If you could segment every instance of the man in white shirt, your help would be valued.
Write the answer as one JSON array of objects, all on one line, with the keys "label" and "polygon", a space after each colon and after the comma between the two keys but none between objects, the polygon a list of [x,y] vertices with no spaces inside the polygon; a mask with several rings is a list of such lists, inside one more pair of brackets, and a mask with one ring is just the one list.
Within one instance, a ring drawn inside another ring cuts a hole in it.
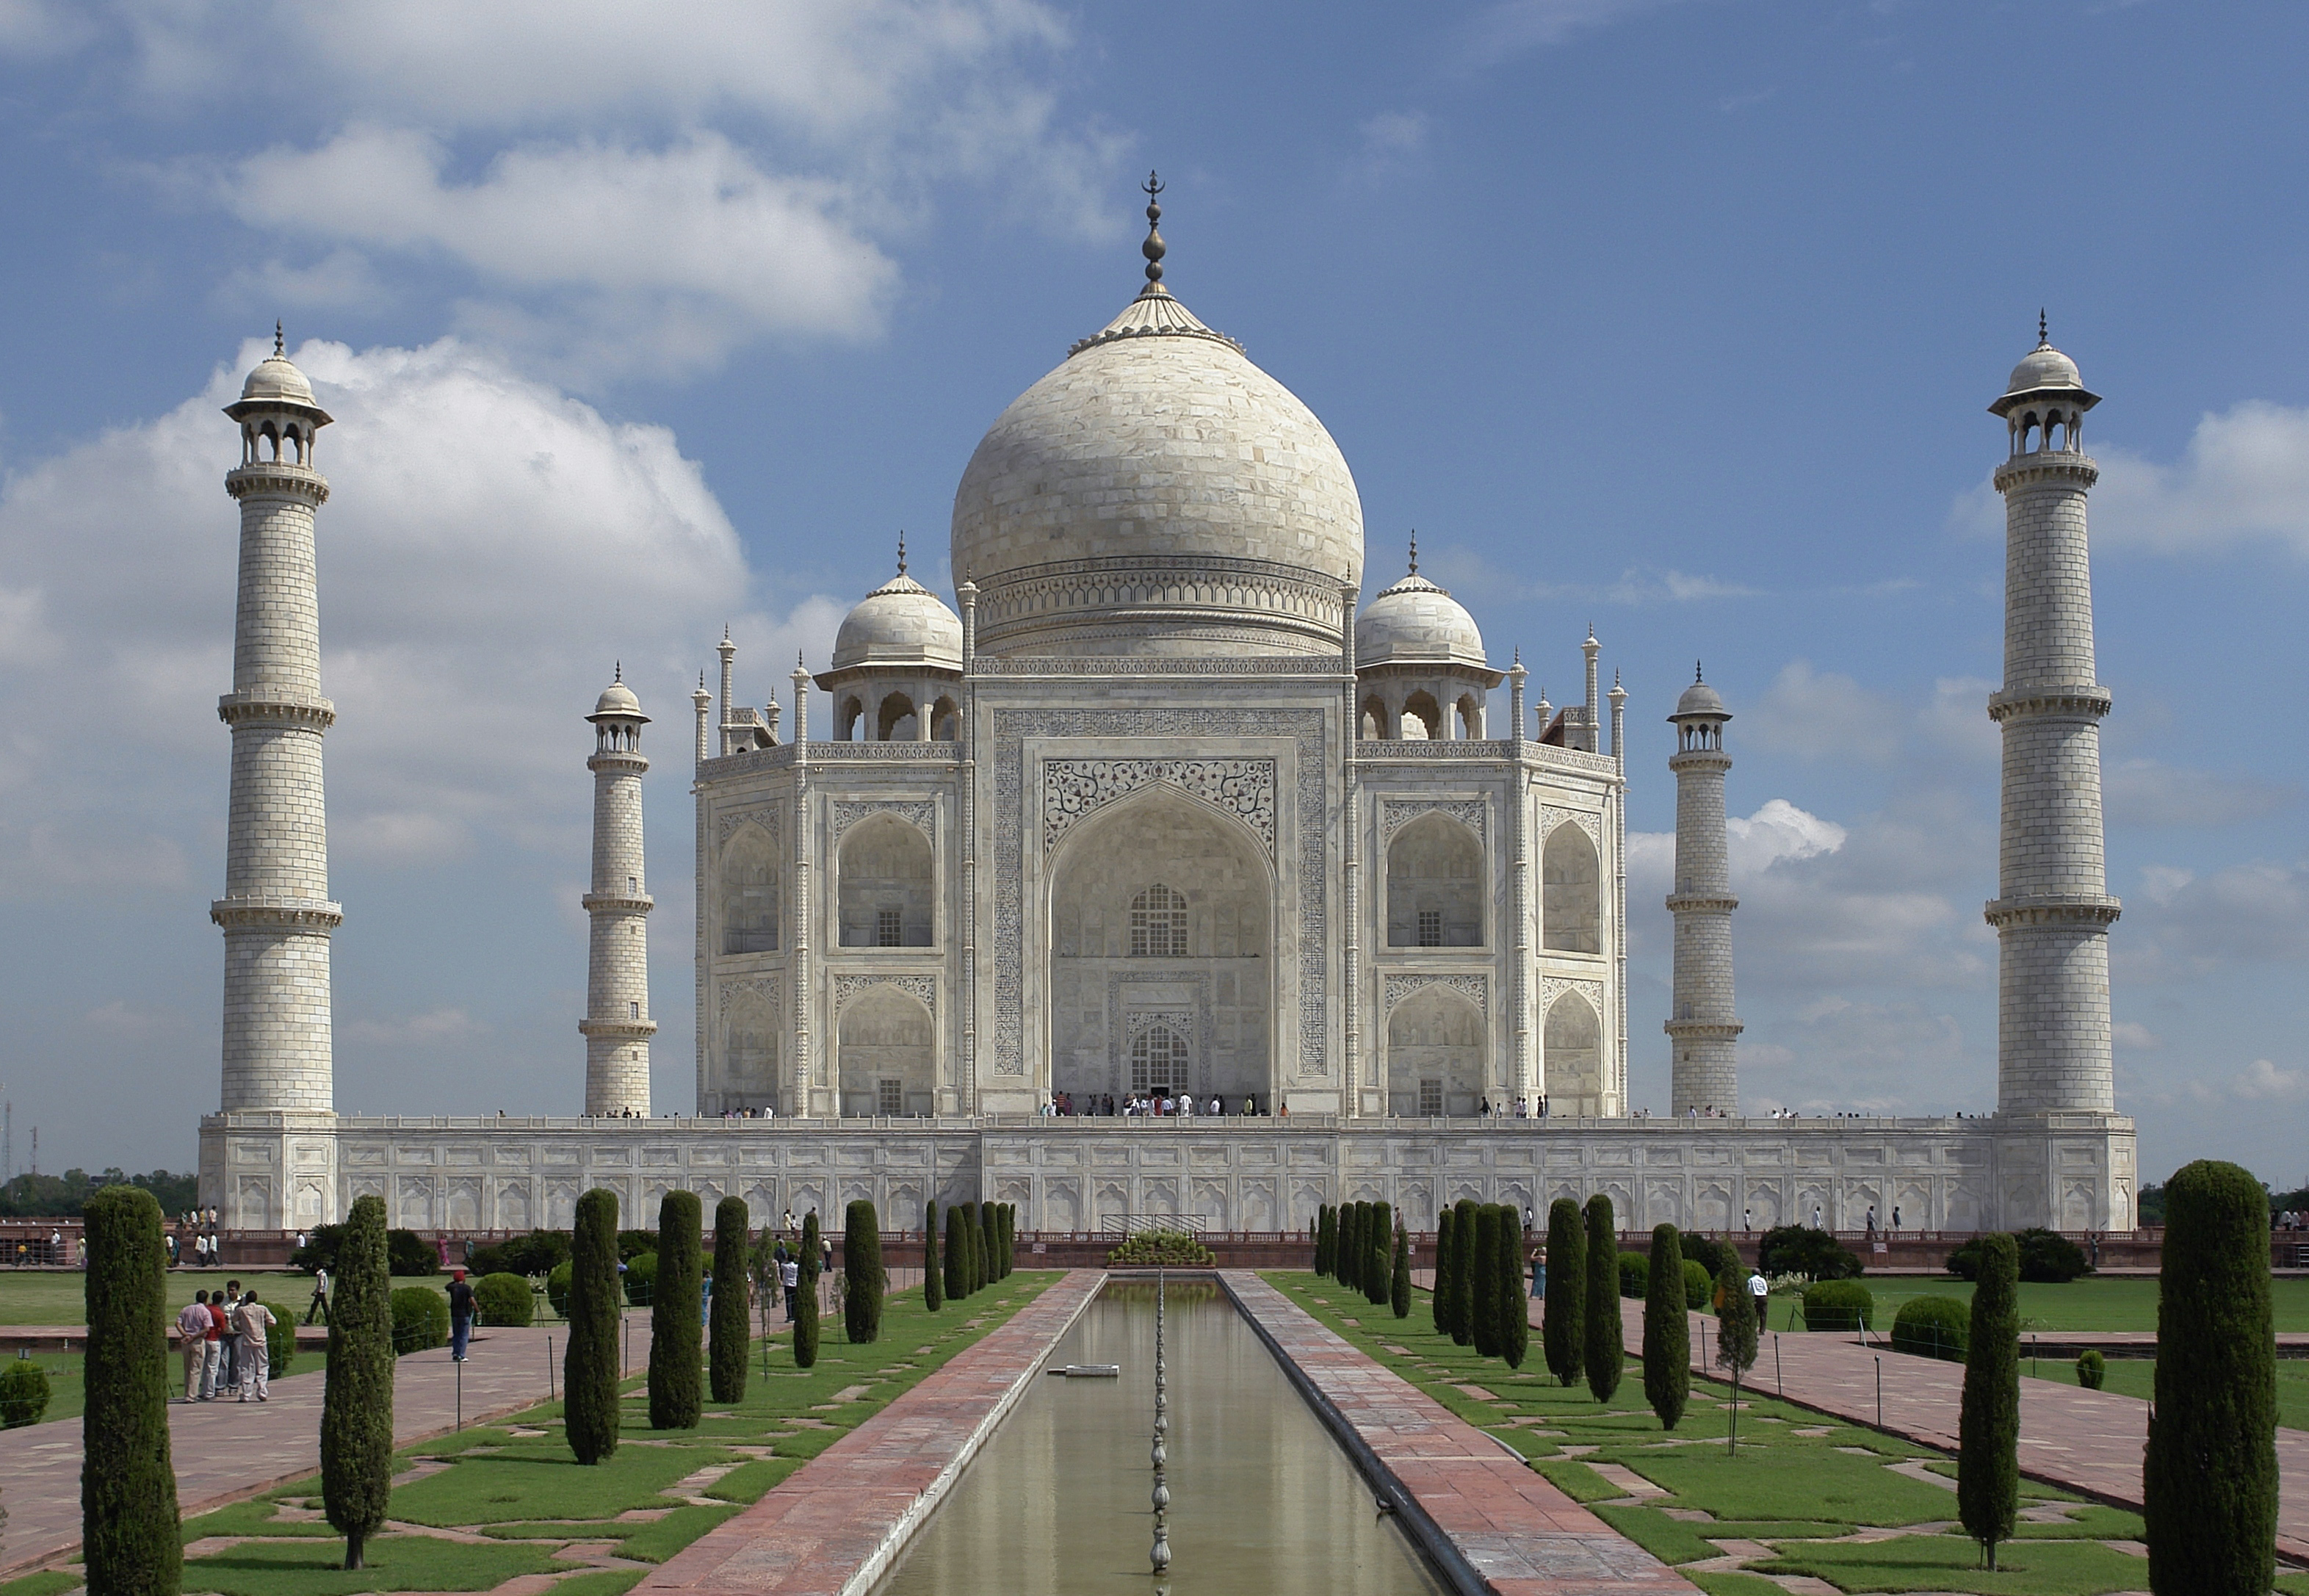
[{"label": "man in white shirt", "polygon": [[1746,1284],[1755,1309],[1757,1327],[1760,1332],[1764,1329],[1768,1313],[1769,1282],[1760,1271],[1760,1267],[1751,1271]]},{"label": "man in white shirt", "polygon": [[232,1325],[240,1340],[238,1362],[239,1376],[238,1401],[248,1401],[252,1389],[258,1402],[269,1401],[269,1329],[277,1322],[258,1299],[254,1288],[246,1293],[240,1304],[230,1310]]}]

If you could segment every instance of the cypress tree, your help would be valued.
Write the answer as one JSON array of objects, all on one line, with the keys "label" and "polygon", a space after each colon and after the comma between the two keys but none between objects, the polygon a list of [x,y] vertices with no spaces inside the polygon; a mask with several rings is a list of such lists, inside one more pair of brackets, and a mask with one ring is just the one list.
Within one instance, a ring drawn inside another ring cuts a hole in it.
[{"label": "cypress tree", "polygon": [[[84,1203],[87,1322],[82,1496],[87,1586],[92,1596],[174,1596],[181,1586],[182,1560],[177,1498],[170,1447],[164,1244],[160,1210],[149,1191],[119,1184],[98,1193]],[[382,1224],[376,1235],[381,1253]],[[359,1566],[356,1551],[348,1566]]]},{"label": "cypress tree", "polygon": [[1578,1379],[1585,1369],[1586,1298],[1588,1268],[1586,1254],[1586,1224],[1578,1202],[1567,1197],[1556,1199],[1550,1206],[1547,1246],[1547,1279],[1544,1320],[1544,1349],[1546,1366],[1566,1387]]},{"label": "cypress tree", "polygon": [[2279,1474],[2275,1451],[2276,1390],[2267,1193],[2247,1171],[2232,1164],[2200,1159],[2177,1171],[2166,1184],[2166,1224],[2160,1275],[2158,1356],[2144,1478],[2151,1589],[2160,1596],[2227,1596],[2231,1592],[2264,1592],[2272,1587]]},{"label": "cypress tree", "polygon": [[[618,1340],[621,1310],[617,1237],[618,1207],[615,1192],[596,1188],[582,1194],[575,1207],[567,1307],[568,1341],[564,1363],[565,1435],[579,1464],[597,1464],[617,1449],[620,1422],[618,1392],[621,1372]],[[333,1360],[336,1313],[333,1304],[332,1357]],[[378,1226],[380,1246],[384,1239],[380,1202]],[[342,1273],[337,1289],[342,1297],[346,1286]]]},{"label": "cypress tree", "polygon": [[1643,1357],[1645,1396],[1665,1430],[1673,1430],[1684,1412],[1689,1394],[1690,1336],[1680,1236],[1674,1226],[1662,1223],[1653,1229],[1644,1314]]},{"label": "cypress tree", "polygon": [[1498,1248],[1499,1210],[1496,1204],[1482,1204],[1475,1209],[1473,1245],[1466,1260],[1471,1294],[1470,1337],[1477,1355],[1487,1357],[1500,1356],[1498,1286],[1495,1262]]},{"label": "cypress tree", "polygon": [[1451,1295],[1450,1279],[1454,1258],[1455,1210],[1447,1205],[1438,1212],[1434,1262],[1434,1279],[1431,1294],[1431,1312],[1435,1331],[1440,1336],[1451,1333],[1449,1307]]},{"label": "cypress tree", "polygon": [[380,1197],[368,1196],[355,1201],[340,1237],[335,1288],[330,1303],[329,1361],[333,1373],[324,1383],[320,1440],[324,1505],[329,1523],[346,1537],[346,1568],[362,1568],[364,1543],[385,1521],[393,1470],[391,1420],[394,1366],[385,1204]]},{"label": "cypress tree", "polygon": [[[1997,1232],[1982,1239],[1980,1265],[1970,1308],[1969,1340],[1960,1405],[1958,1488],[1959,1519],[1965,1531],[1983,1546],[1990,1570],[1995,1570],[1997,1543],[2012,1536],[2017,1517],[2019,1475],[2018,1247],[2011,1235]],[[2184,1590],[2213,1589],[2192,1582]],[[2172,1353],[2160,1348],[2160,1364]]]},{"label": "cypress tree", "polygon": [[1407,1319],[1411,1306],[1410,1246],[1406,1232],[1398,1222],[1395,1236],[1389,1286],[1389,1300],[1395,1318]]},{"label": "cypress tree", "polygon": [[1330,1272],[1330,1250],[1334,1234],[1332,1210],[1329,1204],[1320,1204],[1319,1208],[1316,1227],[1314,1272],[1319,1278],[1327,1276]]},{"label": "cypress tree", "polygon": [[821,1237],[817,1216],[814,1209],[804,1221],[792,1344],[795,1366],[806,1369],[814,1366],[818,1356],[820,1335],[818,1289]]},{"label": "cypress tree", "polygon": [[1455,1206],[1455,1253],[1452,1269],[1451,1324],[1449,1330],[1456,1345],[1467,1346],[1473,1344],[1474,1286],[1472,1267],[1475,1246],[1477,1204],[1471,1199],[1461,1199]]},{"label": "cypress tree", "polygon": [[711,1301],[709,1382],[712,1397],[719,1404],[742,1401],[748,1383],[751,1305],[748,1280],[749,1212],[743,1198],[730,1196],[717,1202],[713,1276],[715,1285]]},{"label": "cypress tree", "polygon": [[943,1218],[946,1230],[943,1264],[944,1296],[950,1300],[959,1300],[969,1294],[966,1274],[967,1251],[963,1237],[962,1224],[963,1211],[961,1207],[949,1204]]},{"label": "cypress tree", "polygon": [[1354,1283],[1354,1267],[1358,1254],[1354,1227],[1359,1204],[1351,1202],[1340,1205],[1336,1237],[1334,1247],[1332,1273],[1335,1280],[1344,1288],[1352,1288]]},{"label": "cypress tree", "polygon": [[1495,1266],[1499,1276],[1499,1332],[1502,1357],[1511,1368],[1519,1368],[1528,1349],[1529,1328],[1522,1265],[1523,1233],[1514,1204],[1500,1205]]},{"label": "cypress tree", "polygon": [[924,1223],[924,1285],[925,1305],[928,1311],[938,1312],[942,1308],[945,1295],[939,1252],[938,1208],[934,1199],[926,1203]]},{"label": "cypress tree", "polygon": [[1586,1324],[1583,1340],[1583,1362],[1590,1392],[1599,1402],[1609,1402],[1619,1386],[1624,1369],[1623,1334],[1619,1303],[1617,1236],[1613,1202],[1607,1193],[1592,1194],[1586,1206]]},{"label": "cypress tree", "polygon": [[696,1427],[702,1413],[701,1347],[702,1286],[701,1203],[696,1193],[677,1190],[667,1192],[661,1202],[657,1265],[651,1307],[652,1340],[647,1383],[650,1422],[653,1429],[686,1429]]},{"label": "cypress tree", "polygon": [[1394,1238],[1394,1226],[1390,1205],[1385,1202],[1372,1204],[1371,1223],[1369,1227],[1369,1247],[1363,1275],[1363,1288],[1368,1301],[1375,1306],[1388,1304],[1392,1288],[1392,1266],[1391,1249]]},{"label": "cypress tree", "polygon": [[1759,1343],[1759,1330],[1755,1300],[1747,1288],[1743,1267],[1734,1252],[1717,1279],[1719,1334],[1716,1360],[1718,1366],[1731,1371],[1734,1399],[1730,1409],[1729,1451],[1736,1457],[1738,1410],[1741,1377],[1756,1359]]},{"label": "cypress tree", "polygon": [[1016,1205],[1005,1202],[1001,1208],[1000,1248],[1001,1276],[1007,1278],[1014,1271],[1016,1247]]},{"label": "cypress tree", "polygon": [[964,1224],[969,1261],[967,1273],[971,1293],[974,1295],[987,1284],[987,1256],[983,1236],[982,1203],[973,1202],[964,1206]]},{"label": "cypress tree", "polygon": [[845,1215],[844,1266],[846,1287],[844,1297],[845,1335],[852,1344],[868,1344],[878,1340],[886,1277],[883,1269],[878,1215],[871,1201],[856,1199],[848,1204]]},{"label": "cypress tree", "polygon": [[998,1204],[982,1201],[979,1210],[982,1234],[982,1281],[987,1285],[999,1280],[1001,1271],[999,1259]]}]

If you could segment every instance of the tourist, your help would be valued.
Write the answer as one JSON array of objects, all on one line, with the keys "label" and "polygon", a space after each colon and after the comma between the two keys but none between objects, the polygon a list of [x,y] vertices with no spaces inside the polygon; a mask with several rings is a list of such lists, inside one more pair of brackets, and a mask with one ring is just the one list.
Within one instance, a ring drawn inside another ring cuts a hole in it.
[{"label": "tourist", "polygon": [[783,1256],[779,1265],[779,1278],[783,1296],[786,1319],[790,1323],[795,1319],[798,1310],[799,1288],[800,1276],[798,1256]]},{"label": "tourist", "polygon": [[1891,1231],[1896,1236],[1902,1227],[1901,1210],[1897,1204],[1892,1211],[1891,1221]]},{"label": "tourist", "polygon": [[475,1309],[475,1293],[466,1279],[466,1271],[461,1268],[454,1271],[452,1281],[447,1290],[452,1329],[451,1345],[453,1361],[465,1362]]},{"label": "tourist", "polygon": [[793,1212],[790,1207],[783,1210],[783,1227],[790,1235],[799,1236],[800,1228]]},{"label": "tourist", "polygon": [[259,1402],[269,1401],[269,1331],[275,1322],[269,1311],[259,1302],[256,1291],[252,1288],[232,1311],[241,1374],[237,1387],[238,1401],[247,1402],[252,1387]]},{"label": "tourist", "polygon": [[1531,1280],[1531,1298],[1544,1301],[1546,1290],[1546,1273],[1545,1253],[1544,1246],[1535,1246],[1530,1254]]},{"label": "tourist", "polygon": [[213,1400],[222,1380],[225,1356],[229,1349],[227,1335],[228,1316],[222,1293],[211,1293],[206,1311],[210,1321],[204,1340],[204,1359],[200,1396],[203,1401]]},{"label": "tourist", "polygon": [[240,1381],[238,1334],[230,1321],[231,1312],[239,1300],[241,1287],[238,1279],[229,1279],[224,1292],[212,1296],[211,1308],[218,1321],[221,1367],[216,1387],[221,1390],[238,1390]]},{"label": "tourist", "polygon": [[189,1403],[203,1399],[203,1377],[208,1357],[212,1323],[206,1306],[209,1294],[204,1289],[196,1291],[192,1302],[181,1310],[177,1321],[184,1357],[186,1379],[186,1401]]},{"label": "tourist", "polygon": [[324,1267],[316,1266],[313,1290],[305,1321],[309,1325],[316,1322],[324,1326],[328,1324],[328,1275]]},{"label": "tourist", "polygon": [[1872,1245],[1877,1227],[1875,1209],[1872,1203],[1867,1210],[1865,1219],[1865,1237]]}]

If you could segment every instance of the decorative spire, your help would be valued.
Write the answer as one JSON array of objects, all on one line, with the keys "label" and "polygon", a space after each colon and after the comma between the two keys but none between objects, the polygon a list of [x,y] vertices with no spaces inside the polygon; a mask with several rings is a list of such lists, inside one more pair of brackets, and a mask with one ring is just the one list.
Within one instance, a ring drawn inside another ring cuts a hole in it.
[{"label": "decorative spire", "polygon": [[621,660],[615,662],[613,672],[613,684],[622,683],[622,673]]},{"label": "decorative spire", "polygon": [[274,358],[285,358],[285,339],[282,323],[277,317]]},{"label": "decorative spire", "polygon": [[2044,308],[2040,307],[2039,325],[2039,348],[2049,347],[2047,318]]},{"label": "decorative spire", "polygon": [[897,574],[902,577],[906,574],[907,565],[904,532],[901,528],[898,533],[897,552]]},{"label": "decorative spire", "polygon": [[1704,681],[1704,675],[1700,662],[1695,661],[1695,684],[1699,684]]},{"label": "decorative spire", "polygon": [[1149,291],[1159,291],[1163,273],[1162,261],[1166,253],[1166,246],[1159,232],[1159,221],[1162,213],[1157,197],[1165,187],[1154,171],[1150,170],[1149,178],[1138,186],[1150,197],[1146,213],[1149,222],[1149,232],[1142,246],[1142,253],[1147,263],[1145,273]]},{"label": "decorative spire", "polygon": [[1408,568],[1411,575],[1417,575],[1418,564],[1416,533],[1415,529],[1411,533],[1410,539]]}]

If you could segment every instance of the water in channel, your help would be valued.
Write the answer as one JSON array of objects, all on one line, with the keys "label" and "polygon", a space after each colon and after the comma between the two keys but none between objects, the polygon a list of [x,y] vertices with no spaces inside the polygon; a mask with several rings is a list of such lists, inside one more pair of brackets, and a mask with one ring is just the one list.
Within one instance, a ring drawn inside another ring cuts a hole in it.
[{"label": "water in channel", "polygon": [[1392,1519],[1377,1514],[1373,1490],[1335,1443],[1262,1343],[1213,1283],[1172,1282],[1167,1314],[1171,1569],[1150,1577],[1154,1286],[1111,1283],[1059,1345],[1048,1366],[1120,1364],[1120,1380],[1039,1376],[878,1588],[877,1596],[1081,1596],[1087,1592],[1170,1592],[1171,1596],[1431,1596],[1442,1589]]}]

